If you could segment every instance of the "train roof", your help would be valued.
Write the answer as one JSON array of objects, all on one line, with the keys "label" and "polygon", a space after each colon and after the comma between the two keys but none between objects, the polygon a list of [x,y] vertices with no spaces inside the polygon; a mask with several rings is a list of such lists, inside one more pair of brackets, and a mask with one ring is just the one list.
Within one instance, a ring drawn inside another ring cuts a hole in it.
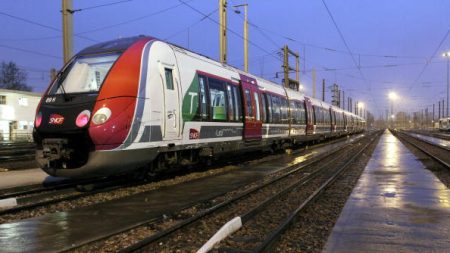
[{"label": "train roof", "polygon": [[117,39],[109,41],[96,44],[88,47],[84,49],[78,53],[80,55],[99,54],[103,53],[122,52],[129,48],[132,45],[138,41],[142,39],[151,39],[151,37],[140,35],[138,36],[130,37]]}]

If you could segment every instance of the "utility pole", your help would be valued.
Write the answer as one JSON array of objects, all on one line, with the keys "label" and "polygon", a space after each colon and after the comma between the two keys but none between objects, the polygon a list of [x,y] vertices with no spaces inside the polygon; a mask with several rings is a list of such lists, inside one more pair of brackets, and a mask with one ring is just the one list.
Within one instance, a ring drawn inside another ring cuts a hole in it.
[{"label": "utility pole", "polygon": [[441,102],[439,99],[438,104],[438,119],[442,118],[441,117]]},{"label": "utility pole", "polygon": [[57,70],[55,68],[51,68],[50,71],[50,78],[52,82],[56,77],[57,75]]},{"label": "utility pole", "polygon": [[313,98],[316,98],[316,71],[313,67],[312,72],[312,92]]},{"label": "utility pole", "polygon": [[[290,50],[286,44],[283,48],[283,52],[284,58],[283,63],[284,81],[284,85],[286,88],[290,88],[294,90],[299,91],[300,82],[299,81],[299,54],[298,52],[296,53]],[[290,68],[289,63],[289,55],[295,56],[296,60],[296,69],[295,67],[296,75],[296,79],[294,80],[290,79],[289,76],[289,72],[294,69]]]},{"label": "utility pole", "polygon": [[248,4],[242,4],[238,5],[232,6],[237,9],[235,11],[235,13],[239,14],[241,12],[236,8],[242,7],[244,7],[244,71],[247,72],[248,72],[248,11]]},{"label": "utility pole", "polygon": [[74,13],[73,9],[72,0],[62,0],[62,4],[63,38],[63,53],[64,63],[68,62],[72,56],[73,48],[73,13]]},{"label": "utility pole", "polygon": [[352,98],[348,97],[347,98],[347,109],[350,113],[351,109],[351,104],[350,99]]},{"label": "utility pole", "polygon": [[432,120],[434,124],[435,116],[435,104],[433,104]]},{"label": "utility pole", "polygon": [[325,79],[323,79],[322,84],[322,101],[326,102],[325,101]]},{"label": "utility pole", "polygon": [[339,107],[339,88],[337,84],[335,82],[332,86],[332,105]]},{"label": "utility pole", "polygon": [[[443,108],[446,108],[446,112],[445,116],[448,117],[449,117],[449,92],[450,78],[449,74],[450,68],[449,64],[450,58],[450,51],[443,53],[443,56],[447,58],[447,62],[446,60],[447,66],[447,95],[446,93],[447,99],[447,106]],[[443,116],[444,118],[444,115]]]},{"label": "utility pole", "polygon": [[219,22],[220,48],[220,62],[224,64],[228,63],[227,62],[227,0],[219,0]]}]

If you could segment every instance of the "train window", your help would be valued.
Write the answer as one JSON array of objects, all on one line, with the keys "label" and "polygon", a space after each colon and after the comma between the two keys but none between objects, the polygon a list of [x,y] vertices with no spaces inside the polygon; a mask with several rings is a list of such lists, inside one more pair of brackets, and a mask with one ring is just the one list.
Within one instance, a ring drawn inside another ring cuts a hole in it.
[{"label": "train window", "polygon": [[232,86],[233,93],[234,97],[235,107],[235,119],[239,121],[242,121],[242,110],[241,95],[240,91],[236,86]]},{"label": "train window", "polygon": [[1,95],[0,98],[0,104],[2,105],[6,105],[6,96],[5,95]]},{"label": "train window", "polygon": [[246,111],[247,110],[246,116],[250,117],[248,118],[253,118],[252,102],[250,90],[246,89],[245,90]]},{"label": "train window", "polygon": [[174,90],[173,76],[172,69],[166,68],[165,69],[166,86],[166,88],[170,90]]},{"label": "train window", "polygon": [[287,124],[289,119],[288,118],[288,101],[284,98],[282,98],[281,101],[281,107],[282,119],[282,123],[283,123]]},{"label": "train window", "polygon": [[272,115],[273,123],[279,123],[281,122],[280,101],[278,97],[276,96],[271,96],[272,104]]},{"label": "train window", "polygon": [[298,108],[298,118],[297,120],[298,124],[305,125],[306,123],[306,114],[305,114],[306,112],[304,107],[304,103],[302,102],[297,102],[296,104]]},{"label": "train window", "polygon": [[263,94],[264,99],[266,104],[266,109],[267,121],[265,122],[269,123],[272,123],[272,105],[271,101],[270,96],[269,94]]},{"label": "train window", "polygon": [[264,96],[265,95],[261,93],[260,95],[261,107],[261,118],[262,122],[266,122],[267,121],[266,108],[266,104]]},{"label": "train window", "polygon": [[292,124],[296,124],[297,122],[297,111],[298,113],[297,107],[294,101],[290,101],[290,116]]},{"label": "train window", "polygon": [[220,81],[214,79],[208,78],[209,89],[210,99],[210,108],[212,119],[212,120],[217,121],[226,121],[227,119],[226,96],[225,88],[224,87],[224,83]]},{"label": "train window", "polygon": [[209,119],[208,108],[208,100],[207,102],[208,97],[206,91],[206,78],[202,76],[199,76],[199,81],[200,95],[199,100],[200,98],[201,112],[201,119],[204,120],[204,121]]},{"label": "train window", "polygon": [[234,103],[235,98],[233,93],[232,91],[232,87],[229,85],[231,84],[226,84],[227,88],[228,106],[229,110],[228,111],[228,119],[231,121],[235,121],[238,119],[234,116],[236,116],[234,112],[235,108],[235,101]]},{"label": "train window", "polygon": [[254,100],[255,104],[256,114],[256,120],[259,121],[261,120],[260,110],[259,97],[257,92],[254,92],[253,95]]},{"label": "train window", "polygon": [[72,93],[98,92],[107,74],[112,66],[119,56],[119,54],[107,54],[109,55],[87,56],[81,56],[74,59],[66,69],[58,75],[58,77],[49,93],[51,95],[55,94]]}]

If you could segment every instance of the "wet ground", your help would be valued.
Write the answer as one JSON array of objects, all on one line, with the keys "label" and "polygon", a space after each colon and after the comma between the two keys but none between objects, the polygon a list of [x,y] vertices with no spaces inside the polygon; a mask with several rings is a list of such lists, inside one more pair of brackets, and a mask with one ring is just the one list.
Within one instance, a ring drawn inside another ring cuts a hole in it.
[{"label": "wet ground", "polygon": [[382,137],[371,159],[352,194],[346,204],[333,230],[323,252],[447,252],[450,248],[450,190],[431,172],[396,138],[387,130]]},{"label": "wet ground", "polygon": [[113,200],[108,202],[84,207],[65,212],[59,212],[15,222],[0,225],[0,244],[6,252],[51,252],[64,250],[93,240],[102,237],[105,233],[120,232],[150,219],[158,219],[164,215],[224,193],[258,179],[269,173],[276,172],[284,167],[299,163],[314,154],[326,152],[330,149],[337,149],[343,143],[339,143],[312,150],[309,154],[298,157],[288,156],[284,159],[266,162],[257,166],[251,166],[225,174],[213,176],[153,191],[141,193],[122,199]]},{"label": "wet ground", "polygon": [[448,149],[449,151],[450,149],[450,140],[446,140],[434,137],[423,135],[415,133],[407,133],[410,135],[415,137],[429,142],[440,146]]}]

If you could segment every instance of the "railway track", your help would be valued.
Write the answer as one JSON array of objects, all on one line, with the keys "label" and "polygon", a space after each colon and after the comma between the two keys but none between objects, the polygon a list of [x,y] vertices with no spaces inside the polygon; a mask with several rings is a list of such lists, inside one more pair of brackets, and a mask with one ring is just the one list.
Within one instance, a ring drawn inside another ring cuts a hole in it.
[{"label": "railway track", "polygon": [[74,200],[100,193],[114,190],[123,187],[131,186],[138,184],[135,182],[127,182],[122,179],[110,180],[101,179],[103,180],[88,180],[59,184],[49,187],[42,187],[42,186],[21,191],[12,192],[4,194],[0,197],[0,200],[9,199],[15,201],[17,205],[10,207],[0,209],[0,216],[9,215],[13,215],[23,211],[27,211],[48,206],[54,204],[61,202]]},{"label": "railway track", "polygon": [[411,131],[411,132],[419,134],[424,135],[441,139],[446,140],[450,140],[450,134],[448,133],[433,131],[419,131],[415,130],[417,131]]},{"label": "railway track", "polygon": [[393,134],[402,140],[408,143],[413,146],[417,149],[443,166],[448,169],[450,169],[450,147],[445,147],[423,139],[421,139],[407,133],[399,131],[393,131]]},{"label": "railway track", "polygon": [[35,155],[34,153],[35,151],[35,144],[31,142],[20,142],[18,143],[4,143],[0,144],[0,162],[21,161],[34,159]]},{"label": "railway track", "polygon": [[[264,220],[271,221],[277,220],[281,223],[266,225],[254,230],[257,234],[261,234],[262,229],[267,231],[264,235],[268,235],[280,224],[286,223],[280,221],[280,217],[291,217],[291,215],[281,215],[280,208],[285,203],[290,203],[291,207],[298,206],[299,202],[292,205],[289,200],[300,199],[311,201],[350,164],[352,159],[356,159],[368,144],[376,138],[374,134],[364,139],[365,145],[361,145],[362,140],[347,145],[337,150],[311,160],[299,166],[294,166],[273,175],[255,184],[239,190],[232,196],[218,201],[214,201],[214,205],[201,208],[195,207],[186,209],[172,216],[170,220],[170,225],[164,224],[164,220],[151,220],[140,225],[154,228],[154,233],[142,240],[122,250],[121,252],[132,252],[141,250],[154,252],[191,251],[203,246],[197,242],[204,242],[222,225],[228,220],[238,214],[240,220],[246,229],[247,223],[260,224],[254,221],[255,218],[267,215],[267,209],[274,208],[279,211],[271,212],[278,216],[278,220],[271,217]],[[266,237],[260,237],[251,249],[254,250],[265,241]],[[244,238],[250,238],[245,235],[241,241],[246,245],[252,245]],[[301,194],[304,198],[294,197],[290,194]],[[317,185],[322,182],[319,188],[310,186],[313,184]],[[330,177],[330,168],[332,168],[333,177]],[[80,248],[77,245],[77,249],[86,250],[90,248]],[[306,202],[299,206],[307,206]],[[235,245],[231,248],[241,248]],[[196,210],[193,216],[192,210]],[[137,229],[137,226],[129,229]],[[105,235],[105,238],[113,235]],[[348,156],[344,160],[343,156]],[[200,233],[202,238],[198,238]]]},{"label": "railway track", "polygon": [[[85,198],[99,193],[103,193],[116,190],[122,188],[137,186],[146,184],[148,182],[127,182],[122,179],[110,181],[109,179],[102,179],[98,180],[91,180],[65,181],[47,186],[41,185],[36,185],[0,190],[0,201],[7,199],[11,200],[17,204],[7,208],[0,209],[0,216],[11,216],[20,212],[33,210],[36,209],[57,204],[64,201],[68,201]],[[324,146],[342,141],[342,138],[319,144],[318,144],[311,147],[307,146],[293,151],[293,155],[309,149],[316,149]],[[237,162],[249,161],[248,157],[246,158],[238,159]],[[162,179],[172,176],[168,174],[162,177]],[[280,156],[281,155],[273,155],[273,159]]]}]

